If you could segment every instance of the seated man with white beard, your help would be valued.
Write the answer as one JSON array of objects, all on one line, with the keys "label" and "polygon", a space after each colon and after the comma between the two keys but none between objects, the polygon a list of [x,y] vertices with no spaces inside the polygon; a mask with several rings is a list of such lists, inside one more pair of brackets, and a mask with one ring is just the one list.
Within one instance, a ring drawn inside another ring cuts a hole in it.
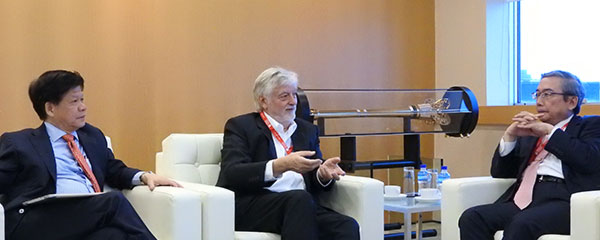
[{"label": "seated man with white beard", "polygon": [[276,67],[266,70],[257,77],[254,87],[254,100],[258,111],[229,119],[225,125],[220,176],[217,185],[235,191],[236,231],[260,231],[281,234],[282,239],[342,239],[346,240],[359,239],[359,225],[353,218],[340,214],[319,205],[318,197],[320,192],[328,191],[345,172],[337,165],[340,161],[339,156],[323,161],[319,145],[318,130],[316,125],[295,117],[298,82],[296,73]]}]

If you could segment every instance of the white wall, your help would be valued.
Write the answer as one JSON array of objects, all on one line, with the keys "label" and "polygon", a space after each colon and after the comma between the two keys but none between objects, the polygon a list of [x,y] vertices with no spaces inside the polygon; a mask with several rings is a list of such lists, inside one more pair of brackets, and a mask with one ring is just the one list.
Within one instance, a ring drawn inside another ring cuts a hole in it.
[{"label": "white wall", "polygon": [[[502,64],[503,56],[501,44],[508,44],[500,39],[503,25],[497,18],[505,17],[500,8],[505,7],[506,1],[502,0],[435,0],[436,70],[436,88],[445,88],[457,85],[468,86],[476,96],[480,106],[486,105],[486,81],[491,75],[501,80],[507,64]],[[435,135],[435,157],[443,158],[453,177],[478,176],[489,175],[492,154],[506,126],[486,126],[478,125],[470,138],[461,139],[453,138],[447,138],[441,135]],[[488,21],[487,16],[491,16],[495,22]],[[493,47],[488,44],[499,44]]]}]

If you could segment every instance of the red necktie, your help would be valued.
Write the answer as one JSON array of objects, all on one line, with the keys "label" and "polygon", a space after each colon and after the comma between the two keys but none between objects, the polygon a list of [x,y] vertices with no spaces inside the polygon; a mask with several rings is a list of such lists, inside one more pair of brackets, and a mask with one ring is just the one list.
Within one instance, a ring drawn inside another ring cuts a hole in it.
[{"label": "red necktie", "polygon": [[87,163],[87,162],[77,146],[77,145],[74,140],[74,136],[70,134],[66,134],[61,137],[68,143],[68,146],[79,165],[82,169],[84,173],[90,181],[95,192],[99,192],[101,191],[98,183],[91,169]]}]

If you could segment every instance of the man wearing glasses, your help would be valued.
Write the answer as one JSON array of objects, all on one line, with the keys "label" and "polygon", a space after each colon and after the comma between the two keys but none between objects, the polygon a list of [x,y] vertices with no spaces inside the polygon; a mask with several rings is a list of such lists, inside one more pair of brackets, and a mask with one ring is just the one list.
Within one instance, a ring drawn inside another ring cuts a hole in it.
[{"label": "man wearing glasses", "polygon": [[516,182],[494,203],[470,208],[463,213],[459,221],[461,240],[475,240],[492,239],[496,231],[504,230],[504,239],[534,240],[545,234],[570,234],[570,197],[572,193],[600,189],[600,117],[596,116],[577,117],[584,97],[584,89],[579,79],[573,74],[563,71],[553,71],[542,75],[539,85],[532,96],[536,101],[537,114],[522,111],[512,118],[513,122],[506,130],[495,152],[492,160],[491,175],[496,178],[517,178]]}]

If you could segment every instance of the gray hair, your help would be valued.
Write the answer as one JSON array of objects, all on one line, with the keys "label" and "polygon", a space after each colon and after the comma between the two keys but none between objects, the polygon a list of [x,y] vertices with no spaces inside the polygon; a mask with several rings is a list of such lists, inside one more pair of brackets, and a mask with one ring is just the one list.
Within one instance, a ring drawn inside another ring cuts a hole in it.
[{"label": "gray hair", "polygon": [[260,74],[255,81],[253,92],[254,97],[254,101],[257,111],[262,111],[263,109],[258,98],[262,97],[266,97],[272,93],[273,89],[282,86],[298,86],[298,78],[296,73],[285,69],[280,67],[272,67],[267,69]]},{"label": "gray hair", "polygon": [[562,84],[562,90],[565,95],[563,97],[566,102],[569,96],[577,96],[578,98],[577,106],[573,110],[573,112],[576,116],[580,111],[580,109],[585,96],[585,90],[579,78],[575,75],[566,71],[557,70],[546,73],[542,73],[541,78],[554,77],[558,77],[563,79]]}]

